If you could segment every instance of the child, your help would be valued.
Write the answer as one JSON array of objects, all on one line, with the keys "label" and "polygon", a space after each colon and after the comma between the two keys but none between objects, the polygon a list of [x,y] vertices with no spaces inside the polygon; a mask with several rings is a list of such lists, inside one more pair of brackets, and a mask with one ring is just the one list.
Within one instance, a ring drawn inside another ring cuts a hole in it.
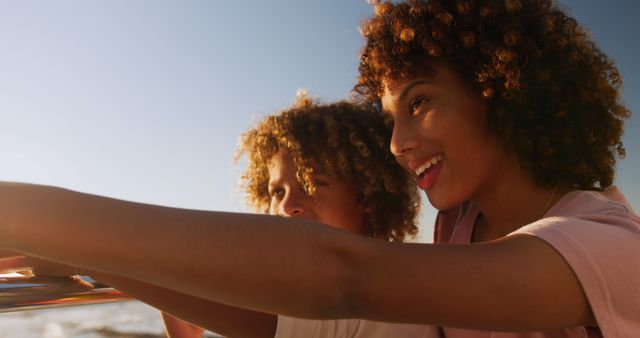
[{"label": "child", "polygon": [[[416,234],[416,215],[420,205],[417,191],[408,174],[399,167],[389,152],[389,131],[384,125],[380,115],[367,105],[350,102],[339,102],[331,104],[317,104],[301,92],[294,106],[275,115],[265,117],[256,127],[243,134],[237,157],[246,155],[248,160],[247,168],[242,177],[248,201],[256,210],[272,215],[308,219],[360,235],[387,241],[401,241]],[[186,311],[203,311],[206,321],[200,324],[226,336],[301,337],[434,337],[438,334],[432,326],[388,323],[353,319],[337,320],[307,320],[269,314],[243,309],[217,306],[215,312],[195,307]],[[180,320],[168,313],[163,313],[167,335],[171,337],[202,337],[203,329]],[[106,276],[94,271],[91,275],[135,296],[137,292],[129,288],[129,283],[115,276]],[[153,297],[143,295],[140,300],[162,307]],[[38,268],[42,272],[45,264],[40,262]]]},{"label": "child", "polygon": [[[248,166],[242,177],[248,201],[258,211],[274,215],[305,218],[361,235],[388,241],[400,241],[417,233],[415,222],[419,201],[415,187],[406,173],[401,170],[388,151],[389,134],[378,114],[370,106],[348,102],[320,104],[314,102],[300,91],[295,105],[291,108],[267,117],[242,136],[237,157],[247,155]],[[437,333],[433,327],[422,325],[384,323],[354,319],[344,320],[307,320],[283,316],[263,314],[274,322],[264,337],[369,337],[436,337]],[[173,338],[202,337],[203,330],[163,312],[167,335]],[[223,316],[211,319],[224,321]],[[237,337],[248,333],[238,331]],[[227,335],[234,336],[234,332],[227,331]],[[248,321],[243,326],[253,326]]]}]

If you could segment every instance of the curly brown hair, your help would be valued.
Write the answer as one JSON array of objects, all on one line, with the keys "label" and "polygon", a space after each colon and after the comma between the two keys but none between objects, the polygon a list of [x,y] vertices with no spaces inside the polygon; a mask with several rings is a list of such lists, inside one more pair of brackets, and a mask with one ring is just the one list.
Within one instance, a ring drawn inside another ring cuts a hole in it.
[{"label": "curly brown hair", "polygon": [[390,241],[402,241],[408,234],[411,238],[417,234],[416,219],[420,201],[415,184],[410,175],[399,166],[389,151],[390,131],[384,124],[381,115],[370,104],[342,101],[330,104],[319,104],[302,95],[293,107],[265,118],[255,127],[242,135],[236,159],[246,155],[248,160],[247,168],[241,178],[249,203],[262,212],[268,212],[270,200],[268,189],[269,176],[268,169],[269,160],[279,151],[284,150],[291,156],[297,168],[296,177],[309,195],[313,195],[315,190],[313,176],[320,173],[346,180],[355,186],[360,205],[365,206],[365,219],[369,236]]},{"label": "curly brown hair", "polygon": [[361,53],[358,82],[354,91],[372,102],[380,99],[385,79],[409,79],[437,64],[448,66],[464,78],[470,89],[482,95],[488,104],[488,128],[517,154],[521,165],[531,172],[538,185],[548,187],[569,183],[578,189],[601,189],[610,186],[614,180],[616,158],[624,158],[625,150],[621,142],[624,120],[631,112],[620,103],[621,76],[611,60],[601,51],[577,22],[555,6],[553,0],[412,0],[400,3],[376,2],[374,16],[362,24],[361,31],[367,42]]}]

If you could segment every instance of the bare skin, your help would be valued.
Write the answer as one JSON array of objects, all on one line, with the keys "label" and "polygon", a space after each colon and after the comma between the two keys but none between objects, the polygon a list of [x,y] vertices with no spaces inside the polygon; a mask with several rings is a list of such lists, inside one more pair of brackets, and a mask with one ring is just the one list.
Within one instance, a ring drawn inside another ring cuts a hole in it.
[{"label": "bare skin", "polygon": [[[276,153],[267,165],[269,174],[268,191],[270,199],[269,214],[290,217],[309,219],[355,233],[364,233],[365,226],[364,213],[357,200],[357,193],[353,185],[341,179],[320,175],[315,176],[316,190],[315,196],[309,196],[296,177],[296,167],[293,160],[283,151]],[[172,313],[180,313],[189,318],[189,311],[200,310],[201,323],[206,323],[203,327],[214,328],[216,332],[223,333],[227,336],[250,337],[273,337],[276,330],[277,317],[275,315],[215,304],[204,300],[182,295],[175,295],[176,299],[184,302],[179,307],[172,306]],[[162,313],[167,336],[173,338],[187,338],[202,337],[203,329],[181,320],[167,313]],[[154,295],[148,298],[150,302],[160,303],[160,299]],[[257,325],[245,325],[250,322]],[[112,281],[116,276],[109,276]],[[116,283],[124,282],[116,279]]]},{"label": "bare skin", "polygon": [[[276,327],[276,316],[269,314],[230,306],[179,292],[152,284],[112,274],[95,271],[87,271],[88,275],[95,279],[112,286],[154,307],[171,313],[182,318],[189,318],[190,322],[200,325],[195,326],[170,315],[163,313],[163,317],[170,322],[165,327],[168,338],[185,338],[200,337],[204,332],[201,326],[228,337],[262,337],[269,338],[273,337]],[[37,276],[59,276],[54,278],[58,279],[63,276],[71,276],[76,273],[77,268],[70,266],[27,256],[18,256],[11,252],[0,252],[1,257],[12,257],[0,259],[0,272],[14,271],[18,267],[22,270],[30,271]],[[86,290],[90,285],[78,285]],[[253,325],[245,325],[249,321]]]},{"label": "bare skin", "polygon": [[[163,313],[167,334],[171,338],[187,338],[203,336],[201,326],[229,337],[273,337],[276,329],[276,315],[226,305],[121,276],[94,271],[88,273],[94,278],[135,296],[140,300],[182,318],[187,318],[198,327],[185,322],[167,313]],[[283,153],[277,153],[269,164],[269,191],[271,198],[269,214],[287,217],[296,217],[318,221],[331,226],[356,233],[363,233],[365,228],[362,208],[358,204],[355,188],[346,181],[321,175],[316,178],[317,190],[313,197],[306,194],[295,176],[295,166],[290,158]],[[75,273],[76,268],[28,257],[22,257],[4,261],[0,269],[20,267],[35,267],[33,272],[39,275],[67,276]]]},{"label": "bare skin", "polygon": [[[442,67],[430,81],[429,92],[423,83],[407,90],[409,82],[390,83],[383,101],[385,109],[394,122],[392,149],[401,164],[412,171],[436,154],[442,157],[439,172],[430,179],[425,190],[433,205],[444,210],[468,199],[477,204],[486,219],[487,228],[478,241],[495,240],[468,245],[395,244],[369,240],[360,236],[322,226],[310,220],[168,208],[127,202],[47,187],[10,184],[0,186],[0,247],[40,256],[60,262],[127,277],[216,302],[267,312],[306,318],[361,318],[381,321],[423,323],[494,331],[542,331],[595,324],[587,299],[571,269],[557,251],[540,239],[530,236],[499,237],[541,217],[547,204],[553,204],[567,189],[561,189],[554,197],[551,190],[535,186],[529,174],[518,167],[514,157],[489,134],[483,119],[484,108],[480,99],[469,93],[452,72]],[[428,103],[415,101],[420,96],[430,97]]]},{"label": "bare skin", "polygon": [[[392,244],[371,240],[299,219],[286,219],[269,216],[192,211],[137,204],[71,192],[54,188],[4,184],[0,196],[3,214],[12,213],[2,223],[0,245],[11,249],[107,273],[117,274],[209,300],[262,311],[311,318],[341,318],[356,317],[384,321],[426,323],[491,330],[546,330],[594,323],[586,299],[567,263],[547,244],[535,238],[522,236],[476,245],[444,245]],[[477,281],[470,287],[460,288],[461,280]],[[36,214],[28,211],[36,207],[41,211]],[[176,224],[180,224],[180,233],[173,231]],[[73,223],[64,214],[74,214]],[[291,241],[281,246],[283,236]],[[64,233],[75,233],[72,239]],[[398,294],[395,289],[409,291]],[[157,251],[157,246],[169,249]],[[387,285],[397,285],[392,291]]]}]

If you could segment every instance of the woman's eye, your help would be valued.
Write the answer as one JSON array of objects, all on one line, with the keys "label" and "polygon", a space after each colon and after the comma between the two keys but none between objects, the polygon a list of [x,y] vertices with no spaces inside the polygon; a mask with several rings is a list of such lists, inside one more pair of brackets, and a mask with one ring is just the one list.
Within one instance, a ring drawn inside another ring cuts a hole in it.
[{"label": "woman's eye", "polygon": [[321,179],[316,179],[315,181],[314,179],[314,184],[318,187],[330,187],[331,185],[331,183],[329,181]]},{"label": "woman's eye", "polygon": [[419,97],[410,101],[409,106],[409,110],[411,115],[415,114],[417,110],[419,110],[422,105],[428,101],[429,100],[425,97]]},{"label": "woman's eye", "polygon": [[331,178],[317,177],[313,179],[313,182],[316,187],[331,187],[332,185],[333,180]]}]

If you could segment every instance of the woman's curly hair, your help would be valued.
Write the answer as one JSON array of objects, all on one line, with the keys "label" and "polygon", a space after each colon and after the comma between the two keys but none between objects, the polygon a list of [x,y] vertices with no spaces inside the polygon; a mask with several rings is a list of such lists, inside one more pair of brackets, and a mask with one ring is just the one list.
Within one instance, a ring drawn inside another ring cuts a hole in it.
[{"label": "woman's curly hair", "polygon": [[416,218],[419,208],[419,198],[415,184],[410,175],[399,166],[389,151],[390,131],[384,124],[381,115],[370,104],[342,101],[330,104],[319,104],[302,95],[293,107],[265,118],[255,127],[242,135],[236,159],[246,155],[248,159],[247,169],[241,177],[249,203],[262,212],[267,212],[270,204],[268,163],[273,156],[281,150],[291,156],[296,167],[296,177],[308,194],[313,196],[315,189],[313,175],[320,173],[340,178],[354,185],[359,203],[363,207],[369,237],[401,242],[408,234],[411,238],[417,233]]},{"label": "woman's curly hair", "polygon": [[372,101],[380,100],[384,79],[408,79],[436,64],[443,64],[458,72],[466,81],[471,89],[485,98],[489,108],[488,127],[517,154],[522,165],[531,172],[538,185],[549,187],[564,183],[582,189],[602,189],[611,185],[614,178],[616,158],[624,158],[625,150],[621,142],[624,119],[631,114],[620,102],[621,76],[611,60],[596,46],[587,33],[577,22],[555,6],[553,0],[412,0],[399,3],[375,2],[375,15],[362,25],[361,31],[366,40],[360,59],[360,76],[354,92]]}]

